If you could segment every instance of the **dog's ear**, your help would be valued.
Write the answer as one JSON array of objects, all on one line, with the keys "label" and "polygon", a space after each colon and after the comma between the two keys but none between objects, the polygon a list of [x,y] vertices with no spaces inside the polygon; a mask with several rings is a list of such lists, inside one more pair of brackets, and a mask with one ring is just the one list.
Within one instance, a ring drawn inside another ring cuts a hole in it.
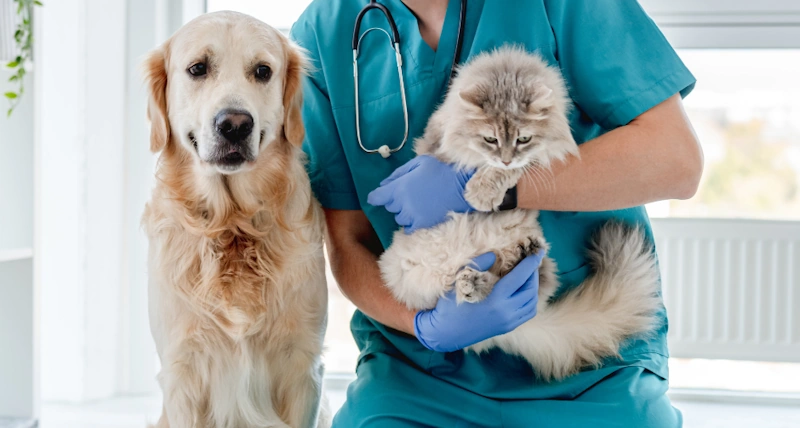
[{"label": "dog's ear", "polygon": [[308,61],[303,49],[287,39],[284,44],[287,55],[287,63],[285,72],[284,91],[283,96],[284,114],[283,133],[285,139],[293,145],[297,146],[301,146],[304,138],[304,128],[302,120],[302,81],[308,70]]},{"label": "dog's ear", "polygon": [[143,64],[143,72],[145,82],[148,88],[149,96],[147,111],[147,116],[151,124],[151,139],[150,150],[155,153],[162,151],[167,145],[170,140],[171,136],[170,126],[167,111],[167,97],[166,93],[167,87],[167,58],[168,44],[165,45],[149,53],[146,58]]}]

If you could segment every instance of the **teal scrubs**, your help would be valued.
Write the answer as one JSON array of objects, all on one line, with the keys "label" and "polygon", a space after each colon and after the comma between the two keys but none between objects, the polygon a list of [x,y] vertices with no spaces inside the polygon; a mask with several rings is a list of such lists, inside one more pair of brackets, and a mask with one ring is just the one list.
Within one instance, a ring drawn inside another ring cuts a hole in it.
[{"label": "teal scrubs", "polygon": [[[624,343],[620,358],[609,359],[598,369],[587,370],[558,382],[543,382],[525,361],[496,350],[483,355],[462,352],[440,353],[427,350],[412,336],[393,330],[356,311],[350,325],[361,353],[356,368],[357,378],[348,389],[347,401],[336,416],[334,426],[343,428],[428,426],[439,427],[679,427],[682,415],[669,404],[665,311],[661,328],[649,340],[635,339]],[[575,138],[580,144],[625,124],[676,93],[687,95],[696,81],[653,22],[634,0],[469,0],[462,57],[463,62],[477,54],[510,43],[537,52],[563,72],[574,107],[569,118]],[[400,0],[382,0],[394,16],[400,34],[409,111],[409,144],[388,159],[361,150],[356,139],[351,41],[355,17],[368,0],[318,0],[312,3],[293,27],[291,36],[310,53],[313,71],[304,88],[305,147],[313,190],[325,208],[364,211],[385,248],[397,226],[385,208],[367,205],[367,194],[395,169],[414,157],[411,141],[422,133],[429,117],[444,96],[456,42],[460,0],[450,0],[437,52],[422,40],[416,19]],[[404,121],[394,58],[385,36],[375,31],[364,39],[359,60],[362,142],[372,150],[384,144],[394,147],[402,140]],[[578,285],[589,272],[585,254],[588,236],[610,218],[643,225],[650,235],[649,219],[643,206],[629,209],[603,212],[541,212],[540,219],[564,288]],[[383,15],[373,10],[363,19],[362,30],[375,26],[389,29]]]}]

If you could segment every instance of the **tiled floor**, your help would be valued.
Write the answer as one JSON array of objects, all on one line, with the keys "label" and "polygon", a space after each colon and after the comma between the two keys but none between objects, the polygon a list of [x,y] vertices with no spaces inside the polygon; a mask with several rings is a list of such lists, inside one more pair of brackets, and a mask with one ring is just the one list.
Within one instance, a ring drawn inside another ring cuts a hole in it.
[{"label": "tiled floor", "polygon": [[[154,422],[160,414],[160,404],[159,397],[135,397],[131,398],[120,398],[82,405],[68,405],[51,403],[43,405],[40,428],[143,428],[145,424]],[[731,404],[673,400],[674,405],[684,413],[685,428],[800,428],[800,407],[784,406],[754,405]],[[328,397],[333,408],[338,409],[344,401],[344,391],[329,391]]]}]

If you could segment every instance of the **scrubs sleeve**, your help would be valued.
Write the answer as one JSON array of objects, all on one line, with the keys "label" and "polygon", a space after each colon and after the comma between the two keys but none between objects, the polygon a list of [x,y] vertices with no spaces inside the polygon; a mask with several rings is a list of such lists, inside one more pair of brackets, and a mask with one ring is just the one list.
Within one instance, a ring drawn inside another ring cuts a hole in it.
[{"label": "scrubs sleeve", "polygon": [[302,114],[305,130],[303,149],[308,158],[307,169],[313,192],[323,207],[340,210],[361,210],[356,190],[337,130],[329,98],[318,81],[323,78],[323,72],[319,65],[319,58],[317,54],[316,43],[301,34],[296,34],[296,28],[292,28],[292,36],[302,47],[306,48],[311,62],[311,75],[305,78],[303,84],[303,103]]},{"label": "scrubs sleeve", "polygon": [[681,60],[654,22],[635,0],[545,0],[546,9],[556,42],[557,58],[574,102],[596,123],[609,130],[627,124],[638,116],[677,93],[685,97],[693,88],[696,80]]}]

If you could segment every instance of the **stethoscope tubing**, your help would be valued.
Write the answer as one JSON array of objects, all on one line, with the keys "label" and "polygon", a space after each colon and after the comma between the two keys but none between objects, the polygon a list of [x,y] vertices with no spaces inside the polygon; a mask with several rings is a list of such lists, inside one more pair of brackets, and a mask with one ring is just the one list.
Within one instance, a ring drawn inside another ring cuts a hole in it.
[{"label": "stethoscope tubing", "polygon": [[[354,28],[352,42],[355,110],[356,130],[358,144],[365,153],[379,153],[383,158],[387,158],[404,147],[408,139],[409,126],[408,109],[402,68],[403,64],[400,46],[400,36],[395,22],[388,8],[374,0],[372,0],[358,13]],[[389,39],[395,53],[405,125],[404,136],[401,144],[392,149],[387,145],[383,145],[377,149],[367,149],[362,142],[360,128],[359,87],[358,78],[358,58],[361,41],[366,34],[374,30],[378,30],[384,33]],[[460,56],[463,44],[464,29],[466,17],[466,6],[467,0],[461,0],[459,23],[455,51],[448,83],[450,84],[457,73],[457,66],[460,61]],[[374,27],[360,34],[361,21],[366,13],[373,9],[378,9],[383,13],[390,26],[391,34],[382,28]]]}]

